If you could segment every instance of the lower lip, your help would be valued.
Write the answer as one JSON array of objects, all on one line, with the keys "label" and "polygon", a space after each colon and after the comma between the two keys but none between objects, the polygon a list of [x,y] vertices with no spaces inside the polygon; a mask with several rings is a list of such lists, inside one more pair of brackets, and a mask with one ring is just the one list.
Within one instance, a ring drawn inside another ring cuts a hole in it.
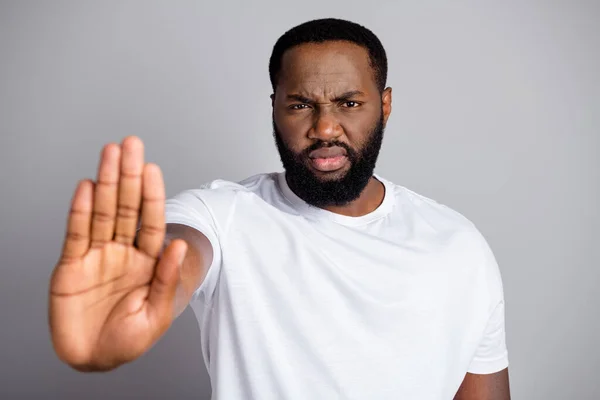
[{"label": "lower lip", "polygon": [[310,161],[312,166],[316,169],[323,172],[328,172],[337,170],[343,167],[347,159],[347,156],[335,156],[337,157],[325,158],[311,158]]}]

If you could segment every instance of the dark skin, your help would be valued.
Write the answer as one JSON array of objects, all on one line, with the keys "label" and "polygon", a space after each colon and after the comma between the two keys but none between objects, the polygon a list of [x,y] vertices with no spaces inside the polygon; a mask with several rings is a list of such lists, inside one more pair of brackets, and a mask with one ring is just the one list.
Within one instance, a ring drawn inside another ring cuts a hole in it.
[{"label": "dark skin", "polygon": [[510,400],[509,377],[508,368],[499,372],[491,374],[473,374],[467,373],[457,393],[453,400]]},{"label": "dark skin", "polygon": [[[385,126],[391,113],[392,91],[389,87],[382,92],[378,89],[366,49],[351,43],[334,41],[317,44],[304,44],[288,50],[283,57],[281,70],[275,92],[271,97],[275,121],[287,146],[296,152],[300,152],[318,140],[327,141],[342,141],[354,149],[361,149],[371,128],[382,114]],[[475,374],[467,373],[456,395],[454,400],[510,400],[508,369],[492,374]],[[325,207],[329,211],[348,216],[361,216],[374,211],[382,202],[384,195],[384,186],[373,176],[357,200],[346,205]],[[345,165],[337,171],[325,172],[314,169],[314,174],[323,180],[337,179],[347,172],[349,165]]]},{"label": "dark skin", "polygon": [[[291,49],[283,55],[282,68],[275,93],[272,97],[275,121],[287,146],[297,153],[319,140],[326,141],[338,140],[347,144],[354,149],[361,149],[368,133],[383,111],[383,122],[386,123],[391,112],[392,90],[388,87],[382,94],[377,88],[368,59],[366,51],[358,46],[341,42],[327,42],[323,44],[307,44]],[[360,216],[370,213],[380,205],[384,196],[384,186],[372,177],[360,197],[347,205],[326,207],[330,211],[349,216]],[[323,172],[313,169],[314,174],[323,180],[340,178],[347,171],[349,164],[340,170],[331,172]]]}]

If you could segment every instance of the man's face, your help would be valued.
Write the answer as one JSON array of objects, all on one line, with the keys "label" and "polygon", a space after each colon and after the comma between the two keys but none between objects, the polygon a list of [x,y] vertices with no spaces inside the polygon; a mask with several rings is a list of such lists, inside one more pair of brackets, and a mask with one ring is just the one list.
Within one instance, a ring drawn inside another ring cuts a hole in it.
[{"label": "man's face", "polygon": [[292,48],[284,54],[277,87],[273,99],[273,123],[275,140],[286,173],[287,181],[296,194],[309,204],[319,207],[344,205],[358,198],[372,176],[381,145],[385,125],[391,109],[391,92],[388,88],[382,94],[378,89],[370,63],[367,50],[355,44],[344,42],[326,42],[318,44],[305,44]]}]

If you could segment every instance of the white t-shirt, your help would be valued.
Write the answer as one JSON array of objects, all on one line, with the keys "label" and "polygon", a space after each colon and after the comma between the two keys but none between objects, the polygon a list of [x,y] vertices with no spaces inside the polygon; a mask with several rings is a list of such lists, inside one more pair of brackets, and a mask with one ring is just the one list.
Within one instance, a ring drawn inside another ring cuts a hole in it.
[{"label": "white t-shirt", "polygon": [[188,225],[202,232],[211,242],[214,252],[213,261],[207,276],[190,303],[200,325],[202,354],[209,373],[214,399],[237,400],[397,399],[426,400],[452,399],[467,373],[484,374],[497,372],[508,366],[505,338],[503,288],[496,260],[482,235],[465,217],[445,206],[375,175],[385,186],[385,198],[373,213],[359,217],[348,217],[310,206],[290,191],[283,172],[253,176],[239,183],[217,180],[196,189],[185,191],[167,201],[167,222]]}]

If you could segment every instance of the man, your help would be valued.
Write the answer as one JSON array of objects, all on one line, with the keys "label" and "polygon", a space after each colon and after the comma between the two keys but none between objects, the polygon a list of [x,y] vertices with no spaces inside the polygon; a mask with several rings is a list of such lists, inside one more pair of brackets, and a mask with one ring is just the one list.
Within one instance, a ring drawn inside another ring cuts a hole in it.
[{"label": "man", "polygon": [[166,201],[162,176],[157,165],[143,163],[143,143],[135,137],[104,147],[96,181],[81,181],[74,196],[62,255],[52,277],[50,295],[50,327],[54,348],[61,359],[80,371],[108,371],[135,359],[150,348],[189,302],[200,322],[203,358],[210,374],[214,399],[415,399],[507,400],[509,396],[502,282],[495,259],[482,236],[466,217],[373,173],[391,108],[392,90],[386,87],[387,59],[381,43],[370,30],[351,22],[334,19],[310,21],[288,31],[275,44],[270,62],[274,136],[285,172],[255,175],[239,183],[217,180]]}]

